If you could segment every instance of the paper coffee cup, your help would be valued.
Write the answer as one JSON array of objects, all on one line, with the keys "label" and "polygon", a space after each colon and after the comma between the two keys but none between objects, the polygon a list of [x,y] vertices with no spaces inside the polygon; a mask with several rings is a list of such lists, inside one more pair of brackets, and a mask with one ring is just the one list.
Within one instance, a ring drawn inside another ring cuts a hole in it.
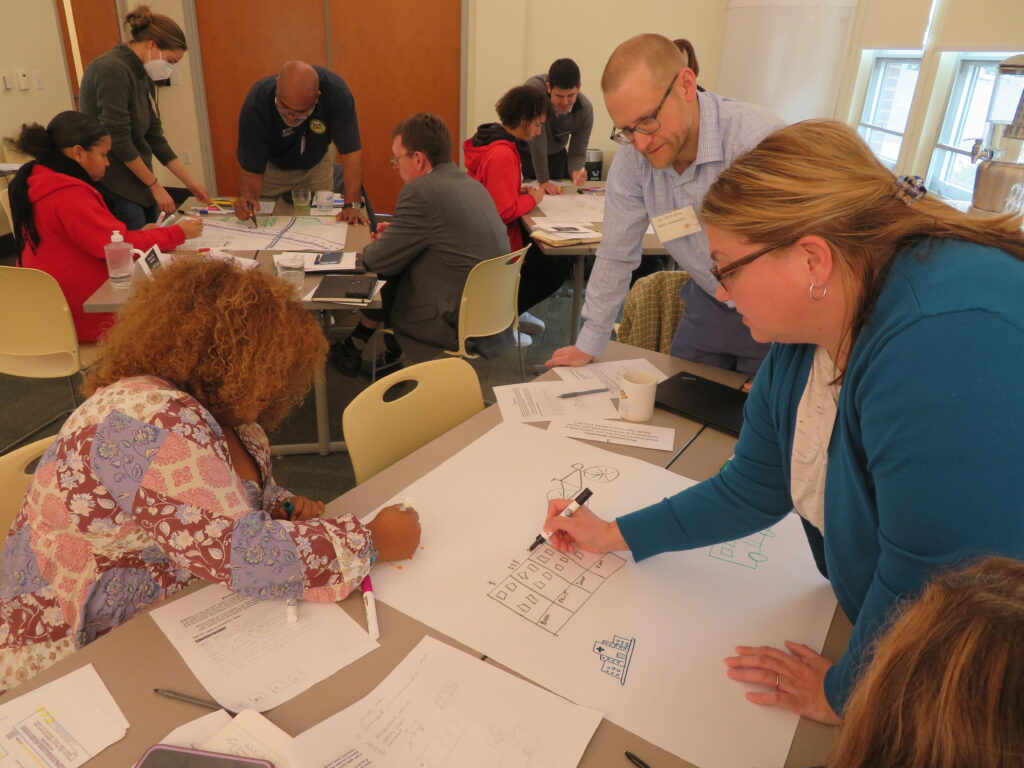
[{"label": "paper coffee cup", "polygon": [[647,371],[634,370],[626,372],[621,376],[618,409],[620,417],[626,420],[637,422],[648,421],[653,415],[657,382],[656,375]]}]

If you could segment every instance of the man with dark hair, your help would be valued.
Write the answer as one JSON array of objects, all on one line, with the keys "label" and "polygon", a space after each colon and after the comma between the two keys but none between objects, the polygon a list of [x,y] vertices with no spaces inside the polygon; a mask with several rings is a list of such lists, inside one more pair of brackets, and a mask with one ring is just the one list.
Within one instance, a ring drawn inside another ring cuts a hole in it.
[{"label": "man with dark hair", "polygon": [[585,156],[593,125],[594,112],[591,102],[580,92],[581,78],[579,67],[572,59],[562,58],[552,63],[548,72],[529,78],[525,84],[545,92],[549,100],[548,118],[540,135],[529,142],[528,150],[522,150],[521,155],[524,177],[535,178],[546,194],[560,194],[560,187],[550,179],[571,179],[578,187],[586,181]]},{"label": "man with dark hair", "polygon": [[[360,368],[364,347],[375,329],[384,322],[405,339],[432,347],[456,348],[459,306],[467,275],[478,262],[510,252],[506,230],[486,189],[451,162],[452,140],[444,121],[433,113],[419,113],[402,120],[393,131],[391,164],[405,181],[391,221],[380,224],[362,253],[363,265],[389,281],[381,293],[382,309],[365,311],[352,335],[332,346],[331,359],[345,373],[354,373]],[[477,341],[477,351],[485,357],[498,356],[511,347],[511,332]],[[384,335],[386,349],[377,369],[393,367],[402,353],[401,347],[393,335]]]},{"label": "man with dark hair", "polygon": [[[506,224],[510,246],[513,251],[523,248],[524,240],[520,218],[541,203],[544,193],[540,188],[522,186],[522,171],[519,147],[539,134],[547,117],[548,99],[533,86],[522,85],[509,89],[495,105],[500,123],[483,124],[463,146],[468,174],[481,182],[491,195],[500,218]],[[528,314],[527,310],[559,289],[567,274],[567,261],[560,258],[549,258],[533,246],[527,255],[522,268],[519,293],[520,334],[516,342],[522,347],[533,343],[529,333],[538,333],[544,329],[543,321]]]}]

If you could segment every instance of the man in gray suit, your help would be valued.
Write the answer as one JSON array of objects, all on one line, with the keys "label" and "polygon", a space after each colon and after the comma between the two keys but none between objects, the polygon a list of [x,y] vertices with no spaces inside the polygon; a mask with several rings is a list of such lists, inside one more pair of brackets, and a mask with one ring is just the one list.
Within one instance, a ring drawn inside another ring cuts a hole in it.
[{"label": "man in gray suit", "polygon": [[[418,113],[401,121],[393,131],[391,164],[406,182],[398,198],[395,214],[388,222],[379,224],[362,256],[364,266],[389,281],[381,293],[382,309],[365,311],[352,334],[332,348],[331,359],[343,372],[353,373],[360,368],[363,349],[375,329],[383,323],[394,329],[397,334],[430,347],[457,348],[458,309],[468,273],[478,262],[510,252],[506,229],[486,188],[451,162],[451,138],[444,121],[433,113]],[[510,332],[478,341],[478,351],[487,357],[500,355],[512,345]],[[395,365],[402,351],[394,336],[385,334],[386,349],[377,370]]]}]

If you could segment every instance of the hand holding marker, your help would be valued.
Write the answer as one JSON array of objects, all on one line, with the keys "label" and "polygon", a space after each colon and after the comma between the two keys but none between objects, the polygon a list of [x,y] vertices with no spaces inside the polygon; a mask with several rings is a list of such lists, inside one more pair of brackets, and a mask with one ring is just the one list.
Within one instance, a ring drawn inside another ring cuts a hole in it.
[{"label": "hand holding marker", "polygon": [[[570,517],[582,506],[587,502],[592,495],[592,491],[588,488],[584,488],[560,514],[563,517]],[[543,529],[527,550],[531,552],[542,544],[550,539],[552,533]]]}]

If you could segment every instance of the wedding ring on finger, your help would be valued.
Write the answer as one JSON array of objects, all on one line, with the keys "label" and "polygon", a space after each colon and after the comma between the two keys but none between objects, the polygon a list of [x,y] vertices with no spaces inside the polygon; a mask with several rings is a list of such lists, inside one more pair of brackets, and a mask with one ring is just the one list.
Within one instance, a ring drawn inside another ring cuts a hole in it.
[{"label": "wedding ring on finger", "polygon": [[780,685],[781,681],[781,675],[777,672],[776,679],[776,680],[774,688],[776,691],[779,690]]}]

